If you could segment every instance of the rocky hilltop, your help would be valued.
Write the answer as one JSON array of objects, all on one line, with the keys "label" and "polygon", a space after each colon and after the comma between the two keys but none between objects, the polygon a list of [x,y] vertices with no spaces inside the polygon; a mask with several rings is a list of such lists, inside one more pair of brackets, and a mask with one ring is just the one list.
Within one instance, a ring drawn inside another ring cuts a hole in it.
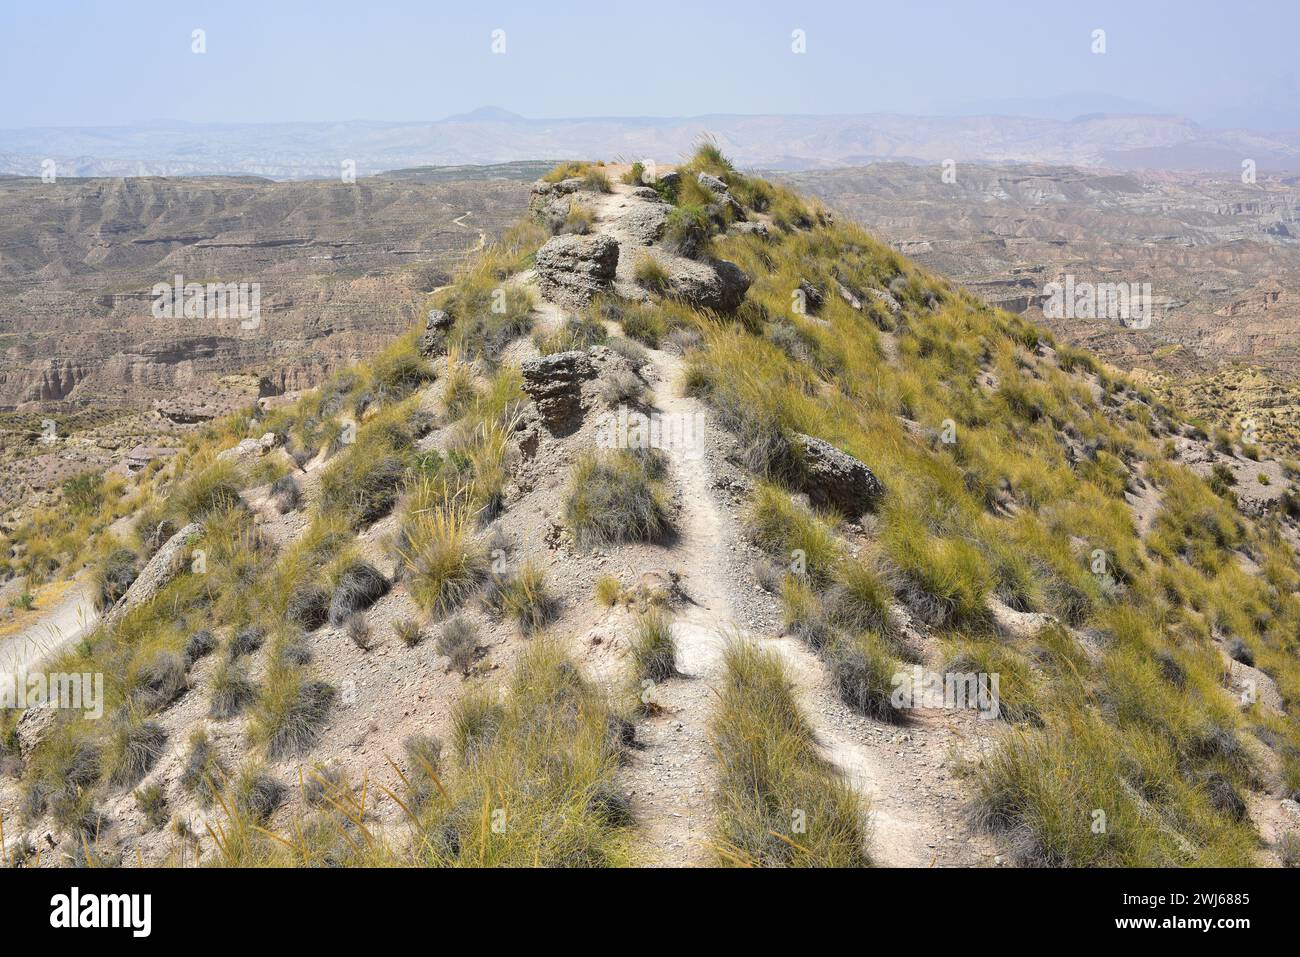
[{"label": "rocky hilltop", "polygon": [[68,486],[64,503],[7,532],[10,568],[36,615],[76,583],[103,615],[35,668],[104,677],[103,718],[32,706],[0,723],[5,860],[19,864],[570,866],[673,865],[1263,865],[1295,862],[1300,821],[1300,673],[1294,640],[1300,625],[1300,465],[1269,459],[1231,434],[1210,438],[1123,374],[1018,316],[989,306],[788,190],[740,173],[712,146],[675,170],[565,163],[533,187],[529,215],[430,297],[422,321],[378,355],[278,410],[244,410],[128,480]]}]

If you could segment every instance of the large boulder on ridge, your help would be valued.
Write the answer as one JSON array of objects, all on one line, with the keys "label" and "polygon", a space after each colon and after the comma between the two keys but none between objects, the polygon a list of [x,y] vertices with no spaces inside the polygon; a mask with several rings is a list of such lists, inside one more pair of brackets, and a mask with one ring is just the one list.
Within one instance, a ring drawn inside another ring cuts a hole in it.
[{"label": "large boulder on ridge", "polygon": [[797,432],[795,437],[803,453],[805,472],[803,486],[812,503],[820,507],[833,507],[848,518],[855,518],[873,509],[884,492],[883,486],[866,464],[823,440]]},{"label": "large boulder on ridge", "polygon": [[735,264],[722,260],[702,262],[679,257],[675,257],[665,263],[672,295],[693,306],[721,312],[731,312],[739,307],[751,283],[750,278]]},{"label": "large boulder on ridge", "polygon": [[103,620],[103,628],[110,632],[132,609],[153,599],[178,575],[189,566],[191,545],[199,540],[205,530],[202,523],[194,522],[186,526],[172,536],[149,561],[124,595],[106,614]]},{"label": "large boulder on ridge", "polygon": [[614,278],[619,258],[619,245],[615,239],[604,235],[561,235],[548,240],[536,253],[536,266],[539,286],[544,295],[556,302],[572,308],[580,308],[589,303],[593,296],[609,288]]}]

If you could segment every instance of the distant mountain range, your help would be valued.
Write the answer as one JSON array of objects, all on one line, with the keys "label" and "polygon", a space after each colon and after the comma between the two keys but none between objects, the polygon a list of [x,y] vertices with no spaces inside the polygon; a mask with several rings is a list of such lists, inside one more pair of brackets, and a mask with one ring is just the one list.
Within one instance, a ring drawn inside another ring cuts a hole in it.
[{"label": "distant mountain range", "polygon": [[611,117],[531,119],[491,106],[437,121],[398,123],[359,120],[333,123],[195,124],[168,121],[125,127],[0,129],[0,174],[40,176],[43,161],[52,160],[60,176],[251,174],[278,179],[337,178],[350,169],[361,175],[408,167],[498,163],[572,157],[677,160],[704,136],[712,137],[739,163],[747,167],[789,170],[826,168],[890,160],[917,163],[985,163],[1032,162],[1126,169],[1239,171],[1244,160],[1253,160],[1258,170],[1300,171],[1300,131],[1271,132],[1206,128],[1180,116],[1126,113],[1094,113],[1071,118],[992,115],[910,116],[895,114],[798,115],[710,115],[691,117]]}]

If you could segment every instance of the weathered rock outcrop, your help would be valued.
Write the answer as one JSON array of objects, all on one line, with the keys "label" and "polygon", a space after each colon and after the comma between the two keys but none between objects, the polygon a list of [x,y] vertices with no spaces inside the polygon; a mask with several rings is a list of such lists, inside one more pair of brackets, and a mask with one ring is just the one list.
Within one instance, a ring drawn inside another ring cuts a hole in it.
[{"label": "weathered rock outcrop", "polygon": [[740,235],[754,235],[766,240],[770,234],[766,224],[759,222],[737,221],[731,224],[729,228],[730,232]]},{"label": "weathered rock outcrop", "polygon": [[813,504],[823,507],[833,507],[848,517],[853,518],[873,509],[884,492],[883,486],[866,464],[824,441],[801,433],[795,436],[803,451],[805,466],[804,488]]},{"label": "weathered rock outcrop", "polygon": [[425,332],[421,335],[418,346],[420,353],[427,358],[440,355],[446,352],[446,343],[448,334],[454,322],[453,316],[443,310],[437,309],[431,309],[427,316]]},{"label": "weathered rock outcrop", "polygon": [[640,245],[650,245],[657,241],[662,234],[667,216],[671,207],[664,203],[658,201],[657,195],[651,189],[650,194],[654,198],[654,202],[636,204],[626,212],[618,222],[617,230],[621,237]]},{"label": "weathered rock outcrop", "polygon": [[743,205],[730,193],[727,184],[718,178],[706,173],[700,173],[697,178],[699,183],[715,195],[715,202],[717,206],[728,211],[731,219],[744,221],[746,217]]},{"label": "weathered rock outcrop", "polygon": [[200,537],[204,530],[203,524],[196,522],[187,525],[169,539],[148,562],[140,574],[120,600],[105,614],[103,624],[105,630],[111,631],[130,610],[151,600],[177,576],[188,564],[190,545]]},{"label": "weathered rock outcrop", "polygon": [[268,432],[258,439],[249,438],[242,440],[234,446],[224,450],[217,455],[218,460],[240,463],[247,463],[272,451],[280,444],[280,436],[273,432]]},{"label": "weathered rock outcrop", "polygon": [[668,272],[671,291],[674,296],[694,306],[722,312],[733,312],[740,304],[751,283],[750,278],[735,264],[721,260],[701,262],[680,257],[674,257],[665,263]]},{"label": "weathered rock outcrop", "polygon": [[581,384],[593,377],[596,370],[586,352],[573,350],[526,360],[521,367],[524,392],[535,401],[540,416],[548,427],[554,428],[571,422],[581,412]]},{"label": "weathered rock outcrop", "polygon": [[1226,657],[1225,663],[1228,673],[1228,687],[1244,709],[1256,704],[1268,713],[1283,714],[1285,710],[1285,702],[1274,679],[1260,669]]},{"label": "weathered rock outcrop", "polygon": [[580,178],[570,178],[554,183],[539,181],[532,186],[528,204],[529,212],[535,217],[544,222],[558,214],[562,219],[567,213],[572,196],[582,188],[584,181]]},{"label": "weathered rock outcrop", "polygon": [[798,289],[802,296],[807,312],[816,313],[824,306],[825,298],[823,291],[804,278],[798,285]]},{"label": "weathered rock outcrop", "polygon": [[552,238],[539,249],[536,256],[538,282],[543,294],[555,301],[572,308],[580,308],[590,302],[593,296],[609,288],[614,278],[619,256],[619,247],[616,239],[603,235],[588,236],[564,235]]}]

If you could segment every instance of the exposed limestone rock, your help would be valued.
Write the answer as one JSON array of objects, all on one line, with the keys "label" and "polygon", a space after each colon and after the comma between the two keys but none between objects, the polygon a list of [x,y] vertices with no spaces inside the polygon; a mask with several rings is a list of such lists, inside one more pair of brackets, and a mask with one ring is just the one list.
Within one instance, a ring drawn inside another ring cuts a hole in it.
[{"label": "exposed limestone rock", "polygon": [[236,445],[219,453],[217,459],[223,461],[234,461],[241,464],[264,455],[273,450],[280,444],[280,436],[273,432],[267,432],[259,439],[250,438],[242,440]]},{"label": "exposed limestone rock", "polygon": [[893,295],[887,291],[874,289],[867,289],[868,294],[885,306],[891,315],[897,316],[901,313],[902,309],[901,305]]},{"label": "exposed limestone rock", "polygon": [[668,270],[670,287],[673,295],[694,306],[724,312],[734,311],[740,304],[751,283],[750,278],[733,263],[720,260],[705,263],[680,257],[665,258],[664,266]]},{"label": "exposed limestone rock", "polygon": [[655,202],[639,203],[631,207],[618,222],[617,227],[619,234],[640,245],[649,245],[657,241],[661,236],[670,206],[658,201],[657,194],[649,191]]},{"label": "exposed limestone rock", "polygon": [[595,368],[586,352],[573,350],[526,360],[521,367],[524,391],[536,404],[538,412],[545,424],[552,428],[567,424],[581,412],[581,384],[595,375]]},{"label": "exposed limestone rock", "polygon": [[729,231],[735,234],[742,235],[755,235],[763,239],[767,239],[770,235],[768,227],[763,223],[759,222],[737,221],[730,224]]},{"label": "exposed limestone rock", "polygon": [[574,177],[552,183],[538,181],[532,186],[528,207],[531,214],[544,222],[558,214],[561,218],[567,214],[572,195],[583,187],[583,179]]},{"label": "exposed limestone rock", "polygon": [[187,566],[189,546],[203,533],[204,525],[196,522],[187,525],[169,539],[148,562],[140,574],[120,600],[104,615],[103,627],[110,632],[131,609],[151,600],[164,588]]},{"label": "exposed limestone rock", "polygon": [[865,463],[822,440],[797,432],[795,437],[803,449],[806,473],[804,487],[812,502],[819,507],[834,507],[847,517],[854,518],[873,508],[883,493],[883,486]]},{"label": "exposed limestone rock", "polygon": [[802,279],[798,286],[799,291],[801,292],[805,303],[809,312],[815,313],[819,311],[824,304],[825,298],[824,294],[821,290],[806,279]]},{"label": "exposed limestone rock", "polygon": [[987,605],[995,626],[1000,634],[1012,640],[1027,640],[1035,638],[1043,629],[1060,623],[1058,619],[1051,615],[1034,612],[1022,612],[1012,608],[993,596],[988,596]]},{"label": "exposed limestone rock", "polygon": [[436,309],[431,309],[428,314],[425,332],[421,335],[418,346],[421,355],[427,358],[444,354],[446,350],[446,342],[447,336],[454,322],[453,317],[444,310]]},{"label": "exposed limestone rock", "polygon": [[565,235],[552,238],[539,249],[536,256],[536,265],[539,286],[546,297],[572,308],[580,308],[588,303],[594,295],[609,288],[614,277],[619,257],[619,247],[616,239],[603,235],[584,236]]},{"label": "exposed limestone rock", "polygon": [[727,184],[722,180],[707,173],[702,172],[698,174],[697,179],[700,184],[710,191],[720,195],[728,192]]},{"label": "exposed limestone rock", "polygon": [[852,308],[860,311],[863,307],[861,300],[854,292],[841,282],[836,283],[838,293],[843,300]]},{"label": "exposed limestone rock", "polygon": [[[723,208],[730,213],[731,219],[743,221],[746,217],[743,205],[730,193],[727,185],[723,180],[706,173],[700,173],[697,177],[698,182],[716,196],[716,202],[711,206],[716,206],[719,214]],[[723,216],[717,214],[714,218],[720,220],[726,220]]]},{"label": "exposed limestone rock", "polygon": [[1226,662],[1229,674],[1228,687],[1243,708],[1248,708],[1256,702],[1266,711],[1276,714],[1284,714],[1284,703],[1276,682],[1267,674],[1259,669],[1227,657]]},{"label": "exposed limestone rock", "polygon": [[137,445],[125,453],[120,463],[122,471],[129,475],[143,470],[152,460],[169,458],[177,454],[178,450],[174,447]]}]

